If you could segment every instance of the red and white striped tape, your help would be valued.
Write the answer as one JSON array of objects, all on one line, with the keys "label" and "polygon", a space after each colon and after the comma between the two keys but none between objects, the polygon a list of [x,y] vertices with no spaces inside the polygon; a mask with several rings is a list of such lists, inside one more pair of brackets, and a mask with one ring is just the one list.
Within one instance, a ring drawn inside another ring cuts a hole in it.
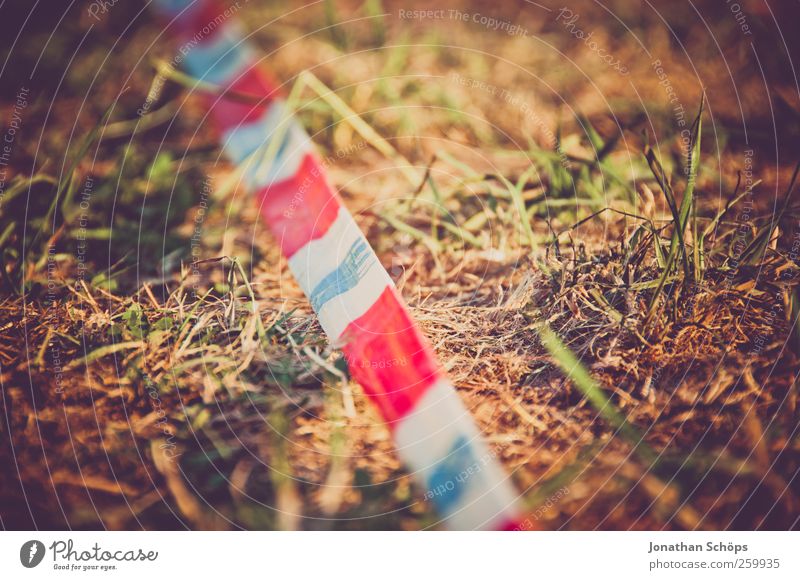
[{"label": "red and white striped tape", "polygon": [[[508,477],[485,445],[468,412],[403,303],[399,293],[359,228],[329,183],[310,139],[295,119],[287,130],[279,130],[285,105],[274,82],[263,70],[257,50],[245,40],[241,24],[236,18],[223,18],[226,9],[216,0],[159,0],[155,2],[169,22],[168,29],[185,47],[183,65],[197,79],[258,99],[256,105],[222,95],[208,100],[226,155],[243,169],[247,184],[255,193],[263,218],[288,260],[292,272],[310,301],[330,341],[344,352],[351,374],[379,410],[392,432],[400,457],[426,490],[448,528],[455,529],[513,529],[520,515],[517,497]],[[269,145],[273,136],[283,140],[268,161],[257,153]]]}]

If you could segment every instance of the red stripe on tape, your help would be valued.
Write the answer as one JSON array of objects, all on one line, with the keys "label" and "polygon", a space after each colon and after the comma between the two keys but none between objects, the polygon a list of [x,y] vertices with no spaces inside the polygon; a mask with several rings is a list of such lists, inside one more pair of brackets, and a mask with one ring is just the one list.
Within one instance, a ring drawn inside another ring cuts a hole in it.
[{"label": "red stripe on tape", "polygon": [[324,235],[336,219],[340,208],[340,201],[326,180],[321,166],[315,155],[306,153],[300,167],[293,177],[267,186],[258,195],[261,205],[261,213],[274,236],[280,243],[282,251],[287,259],[309,242]]},{"label": "red stripe on tape", "polygon": [[366,394],[378,407],[383,418],[391,428],[411,411],[415,404],[426,391],[439,377],[439,367],[426,341],[414,324],[397,293],[396,288],[388,287],[368,311],[349,325],[341,337],[344,343],[342,348],[352,376],[364,389]]},{"label": "red stripe on tape", "polygon": [[265,113],[269,104],[281,95],[277,81],[259,66],[254,64],[240,75],[222,94],[209,97],[209,103],[215,123],[219,130],[223,132],[260,119]]}]

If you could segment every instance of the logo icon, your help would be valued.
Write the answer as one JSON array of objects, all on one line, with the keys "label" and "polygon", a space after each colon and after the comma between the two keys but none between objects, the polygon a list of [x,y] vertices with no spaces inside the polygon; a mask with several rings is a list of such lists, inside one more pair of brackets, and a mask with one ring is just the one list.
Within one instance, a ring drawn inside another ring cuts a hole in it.
[{"label": "logo icon", "polygon": [[27,568],[33,568],[40,564],[45,555],[45,547],[43,543],[37,540],[30,540],[23,544],[20,550],[20,560],[23,566]]}]

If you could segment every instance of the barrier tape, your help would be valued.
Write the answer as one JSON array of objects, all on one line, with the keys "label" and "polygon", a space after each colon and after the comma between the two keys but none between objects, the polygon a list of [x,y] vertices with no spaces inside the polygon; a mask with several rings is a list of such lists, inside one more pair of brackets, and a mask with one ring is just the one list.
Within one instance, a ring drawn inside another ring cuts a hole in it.
[{"label": "barrier tape", "polygon": [[[184,67],[194,78],[255,98],[255,104],[221,96],[209,99],[207,103],[220,134],[225,155],[242,168],[247,185],[255,192],[262,216],[288,261],[289,267],[310,301],[329,340],[343,351],[351,374],[377,408],[391,430],[400,458],[424,487],[446,526],[457,530],[514,528],[520,515],[514,487],[486,446],[466,409],[407,310],[395,286],[356,223],[326,179],[325,172],[308,135],[295,119],[286,131],[278,128],[285,119],[285,104],[275,83],[263,69],[256,49],[247,42],[240,22],[216,0],[155,0],[171,31],[188,50],[182,50]],[[272,159],[266,160],[258,153],[276,138],[282,139]]]}]

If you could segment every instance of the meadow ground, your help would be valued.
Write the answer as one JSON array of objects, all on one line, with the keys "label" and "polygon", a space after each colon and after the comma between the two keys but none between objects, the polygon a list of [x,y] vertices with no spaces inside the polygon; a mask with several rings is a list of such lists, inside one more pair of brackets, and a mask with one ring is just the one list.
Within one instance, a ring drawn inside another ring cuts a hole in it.
[{"label": "meadow ground", "polygon": [[[797,295],[800,229],[793,191],[800,125],[800,92],[794,67],[800,40],[786,29],[799,16],[792,2],[699,2],[445,3],[433,9],[425,3],[370,0],[273,6],[253,1],[235,9],[288,93],[299,80],[297,114],[312,135],[335,186],[404,296],[498,458],[510,473],[530,512],[529,525],[545,529],[792,529],[800,522]],[[218,529],[415,529],[440,527],[432,506],[398,463],[387,431],[331,347],[232,168],[224,162],[192,82],[170,68],[183,54],[141,2],[74,6],[66,12],[41,7],[28,22],[28,2],[4,4],[4,46],[0,224],[2,271],[0,307],[0,523],[3,528]]]}]

